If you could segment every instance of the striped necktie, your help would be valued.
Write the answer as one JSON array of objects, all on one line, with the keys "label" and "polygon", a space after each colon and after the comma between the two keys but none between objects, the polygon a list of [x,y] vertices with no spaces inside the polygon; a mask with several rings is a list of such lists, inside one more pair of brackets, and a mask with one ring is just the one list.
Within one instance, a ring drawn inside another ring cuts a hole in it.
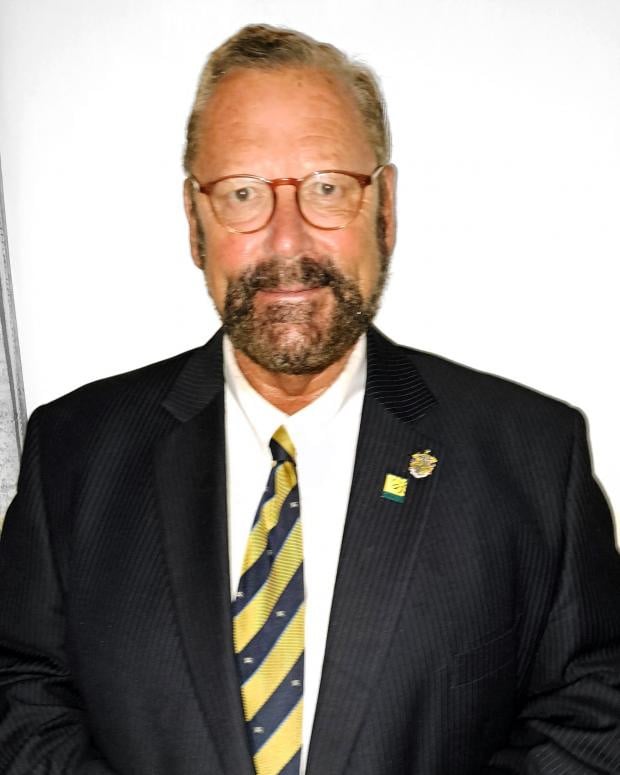
[{"label": "striped necktie", "polygon": [[240,679],[242,700],[252,756],[257,775],[299,775],[300,768],[304,661],[304,595],[302,537],[294,447],[282,425],[274,434],[270,442],[273,460],[267,486],[260,502],[247,545],[238,591],[232,606],[234,646]]}]

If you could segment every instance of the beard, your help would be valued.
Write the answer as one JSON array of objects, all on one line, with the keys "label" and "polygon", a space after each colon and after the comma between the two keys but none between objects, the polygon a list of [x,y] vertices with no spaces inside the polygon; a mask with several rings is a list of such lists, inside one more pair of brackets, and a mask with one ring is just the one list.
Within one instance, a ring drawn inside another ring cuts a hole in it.
[{"label": "beard", "polygon": [[[385,219],[379,211],[376,223],[376,242],[380,272],[370,297],[365,301],[357,283],[343,274],[329,256],[318,258],[303,256],[295,260],[276,256],[257,264],[229,283],[221,316],[223,327],[235,348],[270,372],[295,375],[319,373],[344,356],[362,334],[366,332],[376,313],[387,278],[389,262]],[[332,305],[311,301],[275,301],[258,309],[255,300],[257,292],[291,286],[305,290],[328,288],[332,297]],[[204,232],[198,227],[198,238],[201,260],[206,261]]]},{"label": "beard", "polygon": [[[368,301],[364,301],[357,285],[341,273],[330,260],[319,261],[305,256],[294,263],[289,260],[275,257],[255,266],[230,284],[227,291],[222,318],[223,326],[233,345],[262,367],[272,372],[290,374],[306,374],[320,372],[343,356],[368,327],[377,309],[380,291],[375,292]],[[257,310],[254,302],[257,291],[275,289],[292,285],[307,290],[327,287],[332,296],[331,310],[318,309],[315,301],[290,302],[276,301]]]}]

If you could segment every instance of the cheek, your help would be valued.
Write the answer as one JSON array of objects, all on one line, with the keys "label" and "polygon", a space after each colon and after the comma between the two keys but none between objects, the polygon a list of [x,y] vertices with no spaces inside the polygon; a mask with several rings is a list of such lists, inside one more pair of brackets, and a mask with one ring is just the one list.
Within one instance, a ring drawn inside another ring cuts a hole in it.
[{"label": "cheek", "polygon": [[339,265],[345,274],[355,280],[359,286],[363,296],[368,297],[374,289],[379,276],[380,268],[380,261],[374,223],[372,229],[367,228],[345,229],[339,234],[338,243],[332,251],[335,262]]},{"label": "cheek", "polygon": [[228,233],[217,235],[206,236],[206,258],[205,275],[212,293],[223,287],[224,293],[229,281],[238,277],[256,262],[257,250],[249,235],[241,236]]},{"label": "cheek", "polygon": [[226,240],[220,240],[209,237],[207,232],[205,243],[205,252],[204,275],[207,287],[218,311],[222,311],[228,283],[234,263],[234,253],[226,244]]}]

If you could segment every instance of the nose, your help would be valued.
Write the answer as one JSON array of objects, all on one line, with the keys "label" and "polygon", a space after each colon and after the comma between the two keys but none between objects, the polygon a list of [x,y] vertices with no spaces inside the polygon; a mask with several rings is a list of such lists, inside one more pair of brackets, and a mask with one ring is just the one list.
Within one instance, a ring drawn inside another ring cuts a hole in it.
[{"label": "nose", "polygon": [[295,187],[291,185],[281,185],[275,189],[275,205],[273,215],[266,229],[266,239],[273,254],[285,257],[295,257],[306,251],[312,243],[311,228],[303,218],[297,204]]}]

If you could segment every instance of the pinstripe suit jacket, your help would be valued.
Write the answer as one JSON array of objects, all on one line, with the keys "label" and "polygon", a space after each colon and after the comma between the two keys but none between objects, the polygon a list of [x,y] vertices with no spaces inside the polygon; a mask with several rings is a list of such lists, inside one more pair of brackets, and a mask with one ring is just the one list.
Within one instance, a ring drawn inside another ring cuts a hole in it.
[{"label": "pinstripe suit jacket", "polygon": [[[583,421],[576,411],[518,386],[391,343],[371,329],[365,402],[307,775],[446,775],[540,773],[567,775],[620,772],[620,563],[614,547],[608,508],[591,475]],[[221,335],[204,347],[138,371],[89,385],[35,412],[30,421],[18,493],[6,519],[0,554],[0,774],[14,775],[250,775],[230,634]],[[410,453],[430,449],[440,462],[431,477],[410,481],[403,504],[380,497],[386,472],[406,477]]]}]

